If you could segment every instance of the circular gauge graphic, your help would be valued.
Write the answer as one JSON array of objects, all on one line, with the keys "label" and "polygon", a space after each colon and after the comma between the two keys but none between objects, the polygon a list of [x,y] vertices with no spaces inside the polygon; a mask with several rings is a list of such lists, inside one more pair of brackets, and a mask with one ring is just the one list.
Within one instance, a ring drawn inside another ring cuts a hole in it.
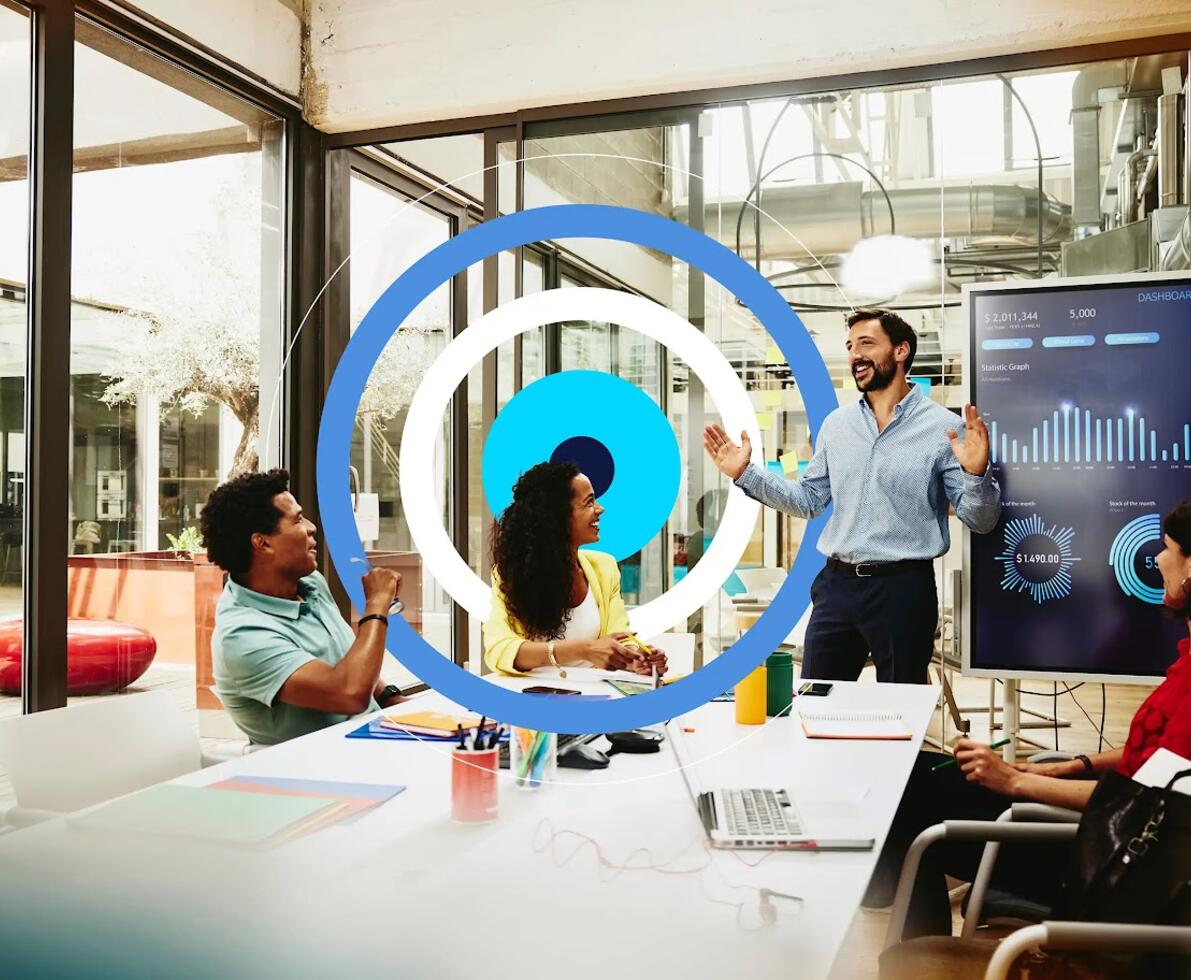
[{"label": "circular gauge graphic", "polygon": [[1151,577],[1157,573],[1154,558],[1163,540],[1161,517],[1155,513],[1140,516],[1127,523],[1118,533],[1110,549],[1109,560],[1119,586],[1125,594],[1150,604],[1161,605],[1163,601],[1163,588],[1148,585],[1142,576]]},{"label": "circular gauge graphic", "polygon": [[1081,559],[1073,554],[1071,547],[1075,532],[1073,528],[1053,525],[1048,528],[1038,514],[1026,518],[1012,519],[1004,527],[1003,550],[995,559],[1003,565],[1002,589],[1011,592],[1028,592],[1037,604],[1071,595],[1072,588],[1071,567]]}]

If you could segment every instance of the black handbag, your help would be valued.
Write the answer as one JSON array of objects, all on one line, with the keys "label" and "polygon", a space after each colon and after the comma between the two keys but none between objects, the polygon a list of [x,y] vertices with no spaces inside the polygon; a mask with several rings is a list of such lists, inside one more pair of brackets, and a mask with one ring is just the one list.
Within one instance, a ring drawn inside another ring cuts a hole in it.
[{"label": "black handbag", "polygon": [[[1191,777],[1191,768],[1177,773],[1165,787],[1147,787],[1112,770],[1101,777],[1084,811],[1074,844],[1072,859],[1050,918],[1057,920],[1191,926],[1191,797],[1173,789],[1175,783]],[[1191,975],[1191,961],[1184,957],[1148,956],[1140,957],[1109,957],[1117,966],[1132,965],[1128,973],[1135,976],[1185,978]]]},{"label": "black handbag", "polygon": [[1174,783],[1191,776],[1191,768],[1177,773],[1165,787],[1146,787],[1112,770],[1102,776],[1085,808],[1075,841],[1072,860],[1055,905],[1054,918],[1109,922],[1191,925],[1191,797],[1173,789]]}]

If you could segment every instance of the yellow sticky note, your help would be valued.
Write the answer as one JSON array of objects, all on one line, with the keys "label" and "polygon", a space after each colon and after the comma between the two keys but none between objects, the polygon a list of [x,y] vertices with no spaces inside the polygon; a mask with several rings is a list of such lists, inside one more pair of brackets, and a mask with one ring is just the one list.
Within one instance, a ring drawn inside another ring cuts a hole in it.
[{"label": "yellow sticky note", "polygon": [[784,449],[780,460],[784,474],[788,477],[797,475],[798,461],[796,453],[792,450],[788,449]]},{"label": "yellow sticky note", "polygon": [[785,363],[785,359],[780,349],[775,345],[771,345],[766,348],[765,361],[765,365],[779,365]]},{"label": "yellow sticky note", "polygon": [[779,390],[766,390],[762,392],[762,398],[763,404],[769,407],[777,407],[781,405],[782,399],[782,392]]},{"label": "yellow sticky note", "polygon": [[766,431],[772,428],[774,419],[773,413],[769,412],[761,412],[757,414],[758,425],[761,431]]}]

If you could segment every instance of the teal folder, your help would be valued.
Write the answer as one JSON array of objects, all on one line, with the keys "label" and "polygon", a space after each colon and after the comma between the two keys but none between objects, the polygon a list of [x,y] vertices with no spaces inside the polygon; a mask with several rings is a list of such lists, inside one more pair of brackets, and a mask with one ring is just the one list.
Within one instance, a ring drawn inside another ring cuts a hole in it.
[{"label": "teal folder", "polygon": [[336,801],[322,798],[221,790],[161,783],[70,820],[74,826],[131,834],[162,834],[192,837],[222,843],[251,845],[266,843],[299,823],[308,821],[327,808],[341,806]]}]

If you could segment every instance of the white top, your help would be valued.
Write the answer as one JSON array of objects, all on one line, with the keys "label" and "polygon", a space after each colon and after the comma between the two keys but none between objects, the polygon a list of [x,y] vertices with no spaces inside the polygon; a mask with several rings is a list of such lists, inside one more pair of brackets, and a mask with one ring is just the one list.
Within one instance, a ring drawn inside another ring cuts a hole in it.
[{"label": "white top", "polygon": [[[567,615],[566,625],[562,640],[591,640],[598,639],[600,634],[600,613],[589,584],[586,595],[579,605],[571,608]],[[573,667],[592,667],[591,663],[585,659],[581,661],[574,661],[564,666]]]},{"label": "white top", "polygon": [[579,605],[571,608],[567,615],[567,620],[563,640],[593,640],[599,638],[600,632],[600,614],[590,586],[585,597]]}]

